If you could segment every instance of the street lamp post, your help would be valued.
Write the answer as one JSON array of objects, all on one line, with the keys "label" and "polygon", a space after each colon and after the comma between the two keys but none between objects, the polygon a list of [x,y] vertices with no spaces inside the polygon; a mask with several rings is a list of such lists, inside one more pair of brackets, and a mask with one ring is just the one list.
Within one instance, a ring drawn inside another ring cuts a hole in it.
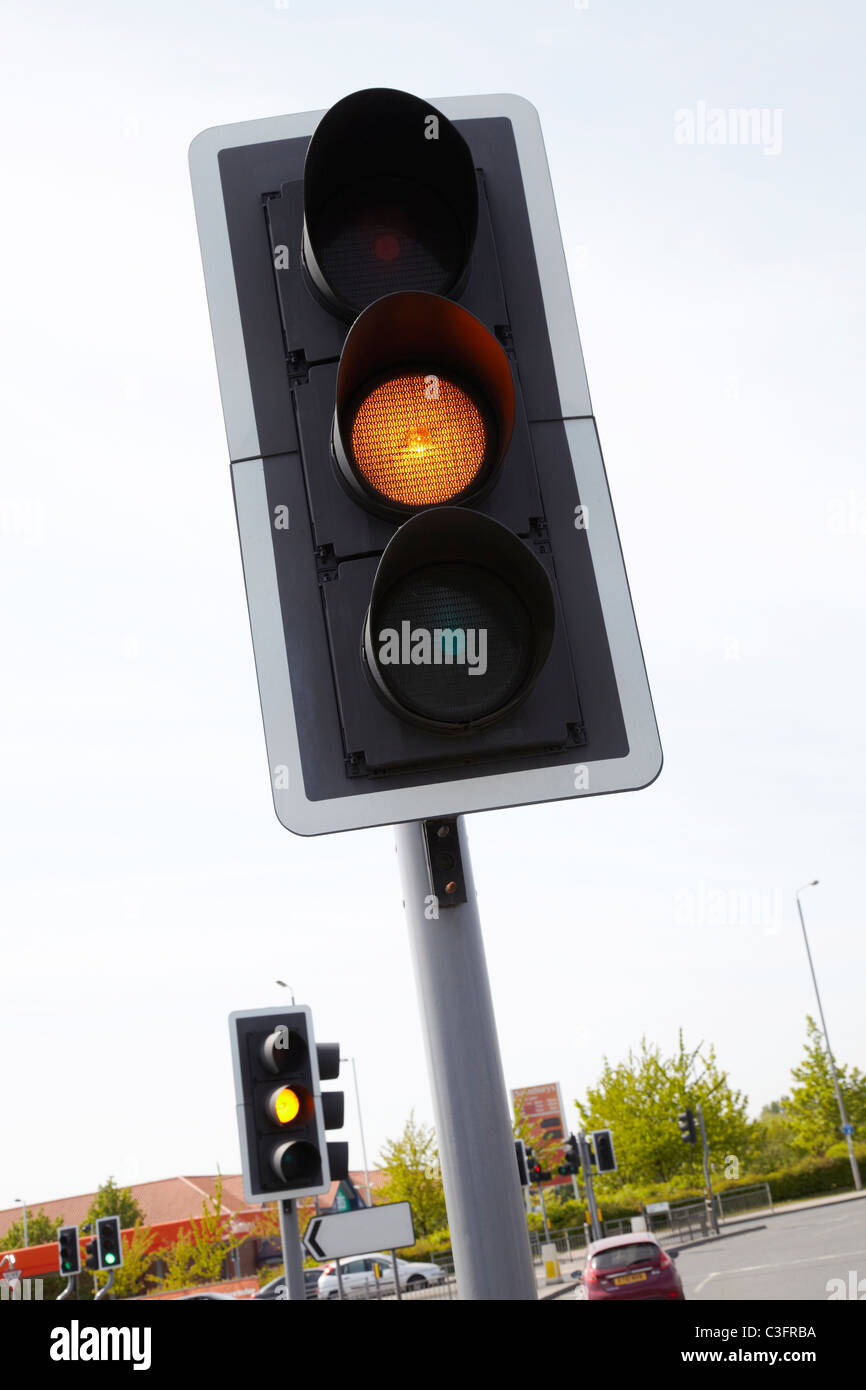
[{"label": "street lamp post", "polygon": [[28,1248],[27,1206],[23,1199],[18,1198],[14,1199],[16,1204],[21,1204],[23,1208],[24,1247]]},{"label": "street lamp post", "polygon": [[819,1012],[820,1020],[830,1066],[835,1093],[841,1119],[842,1128],[846,1141],[852,1173],[856,1190],[862,1190],[862,1182],[853,1146],[852,1129],[848,1122],[846,1114],[826,1025],[808,939],[800,897],[800,893],[807,888],[818,884],[819,880],[813,880],[796,890],[796,901]]},{"label": "street lamp post", "polygon": [[356,1066],[354,1058],[340,1058],[341,1062],[350,1060],[352,1064],[355,1094],[359,1125],[367,1200],[367,1205],[372,1206],[372,1195],[370,1185],[362,1118]]}]

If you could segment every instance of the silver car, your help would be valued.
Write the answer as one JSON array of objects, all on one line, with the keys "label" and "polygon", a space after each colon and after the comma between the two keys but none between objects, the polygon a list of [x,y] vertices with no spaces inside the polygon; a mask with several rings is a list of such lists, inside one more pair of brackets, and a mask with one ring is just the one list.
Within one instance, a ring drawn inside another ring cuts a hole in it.
[{"label": "silver car", "polygon": [[[361,1257],[350,1258],[341,1262],[341,1272],[344,1294],[359,1295],[366,1289],[368,1296],[376,1297],[377,1283],[375,1266],[378,1266],[378,1291],[384,1295],[393,1295],[395,1290],[392,1260],[390,1253],[377,1252]],[[398,1257],[397,1264],[401,1291],[414,1290],[446,1281],[445,1271],[437,1264],[408,1261]],[[339,1295],[336,1264],[332,1262],[325,1265],[318,1282],[318,1299],[336,1299]]]}]

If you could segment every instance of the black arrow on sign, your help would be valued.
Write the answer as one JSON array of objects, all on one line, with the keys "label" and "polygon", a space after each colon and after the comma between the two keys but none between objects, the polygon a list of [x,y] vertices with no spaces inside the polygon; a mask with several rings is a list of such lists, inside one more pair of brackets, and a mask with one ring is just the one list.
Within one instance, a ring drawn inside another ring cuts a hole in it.
[{"label": "black arrow on sign", "polygon": [[305,1243],[315,1257],[319,1259],[326,1259],[325,1253],[316,1241],[315,1237],[318,1230],[322,1223],[322,1219],[317,1217],[308,1228],[305,1234]]}]

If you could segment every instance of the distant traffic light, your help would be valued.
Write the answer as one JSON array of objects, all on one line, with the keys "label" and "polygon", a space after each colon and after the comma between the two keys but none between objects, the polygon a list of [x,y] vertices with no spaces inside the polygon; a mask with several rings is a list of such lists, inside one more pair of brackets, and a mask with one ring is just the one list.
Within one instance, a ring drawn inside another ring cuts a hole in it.
[{"label": "distant traffic light", "polygon": [[528,1148],[526,1152],[528,1181],[532,1185],[536,1185],[542,1182],[550,1181],[551,1173],[543,1168],[542,1164],[532,1148]]},{"label": "distant traffic light", "polygon": [[98,1267],[103,1270],[109,1270],[119,1268],[123,1263],[123,1253],[120,1217],[115,1215],[99,1218],[96,1223],[96,1235],[98,1251]]},{"label": "distant traffic light", "polygon": [[311,1012],[303,1005],[287,1009],[243,1010],[229,1015],[245,1195],[249,1201],[268,1201],[327,1192],[332,1180],[348,1176],[348,1144],[326,1141],[326,1130],[343,1126],[344,1099],[343,1092],[322,1092],[320,1082],[339,1076],[339,1044],[315,1044]]},{"label": "distant traffic light", "polygon": [[537,112],[515,96],[455,98],[439,106],[404,91],[376,88],[353,92],[325,111],[205,130],[190,148],[190,164],[221,387],[274,804],[282,824],[309,835],[489,808],[639,788],[659,774],[661,751],[589,394]]},{"label": "distant traffic light", "polygon": [[59,1270],[61,1274],[69,1276],[78,1274],[81,1270],[81,1261],[79,1239],[79,1231],[77,1226],[66,1226],[60,1228],[58,1232],[58,1242]]},{"label": "distant traffic light", "polygon": [[520,1185],[524,1187],[528,1186],[530,1181],[528,1170],[528,1152],[524,1141],[516,1138],[515,1143],[515,1150],[517,1162]]},{"label": "distant traffic light", "polygon": [[85,1269],[95,1271],[100,1268],[99,1260],[98,1243],[96,1236],[85,1243]]},{"label": "distant traffic light", "polygon": [[563,1176],[579,1174],[581,1170],[580,1153],[578,1141],[574,1135],[569,1135],[564,1147],[564,1163],[558,1167],[558,1173]]},{"label": "distant traffic light", "polygon": [[697,1136],[694,1112],[688,1107],[684,1112],[680,1113],[677,1118],[681,1136],[685,1142],[692,1144],[696,1143]]},{"label": "distant traffic light", "polygon": [[608,1128],[592,1132],[591,1137],[597,1172],[601,1174],[617,1171],[617,1167],[611,1131]]}]

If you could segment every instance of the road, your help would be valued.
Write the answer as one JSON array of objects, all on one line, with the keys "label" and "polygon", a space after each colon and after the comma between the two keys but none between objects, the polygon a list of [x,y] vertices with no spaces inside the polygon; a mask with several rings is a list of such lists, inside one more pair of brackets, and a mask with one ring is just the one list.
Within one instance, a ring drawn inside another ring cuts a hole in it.
[{"label": "road", "polygon": [[731,1226],[721,1240],[682,1249],[677,1260],[687,1300],[706,1301],[729,1300],[786,1300],[799,1301],[828,1300],[832,1295],[866,1299],[866,1200],[785,1212],[738,1227]]}]

